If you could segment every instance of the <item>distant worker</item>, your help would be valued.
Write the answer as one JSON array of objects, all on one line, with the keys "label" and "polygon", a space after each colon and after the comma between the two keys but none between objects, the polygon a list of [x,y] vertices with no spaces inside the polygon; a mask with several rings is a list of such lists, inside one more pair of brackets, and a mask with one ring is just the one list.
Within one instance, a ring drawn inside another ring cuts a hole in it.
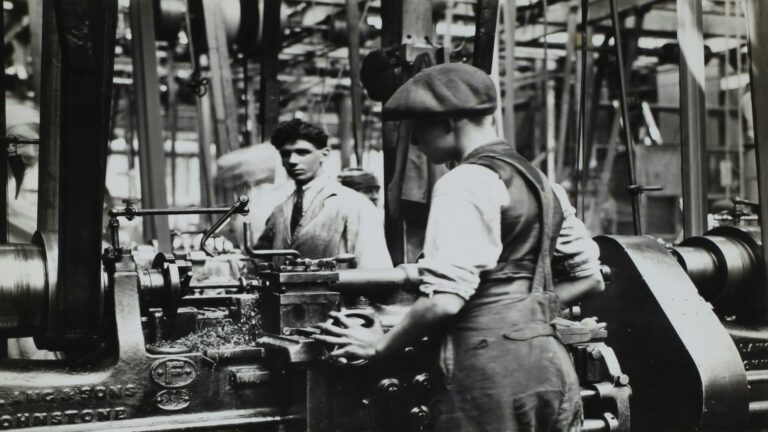
[{"label": "distant worker", "polygon": [[327,144],[328,136],[322,129],[298,119],[279,123],[271,138],[272,145],[279,151],[283,165],[296,186],[294,192],[281,204],[274,209],[255,247],[259,249],[295,249],[304,257],[314,259],[331,258],[344,254],[353,254],[356,258],[356,268],[392,268],[392,262],[386,246],[383,228],[374,206],[369,200],[326,175],[323,165],[330,151]]},{"label": "distant worker", "polygon": [[[37,227],[38,164],[38,145],[26,144],[13,146],[12,151],[13,155],[9,158],[8,186],[10,191],[8,199],[8,225],[9,241],[13,243],[29,243]],[[39,111],[29,104],[10,96],[6,103],[6,135],[23,139],[39,139]]]},{"label": "distant worker", "polygon": [[379,181],[373,173],[359,168],[346,168],[338,176],[338,180],[342,185],[354,190],[368,197],[375,206],[378,206],[380,189]]}]

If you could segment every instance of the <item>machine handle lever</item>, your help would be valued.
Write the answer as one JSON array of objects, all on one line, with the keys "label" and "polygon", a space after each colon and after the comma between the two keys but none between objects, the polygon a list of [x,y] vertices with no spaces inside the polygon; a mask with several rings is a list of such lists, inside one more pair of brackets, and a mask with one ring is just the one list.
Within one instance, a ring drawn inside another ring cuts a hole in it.
[{"label": "machine handle lever", "polygon": [[234,214],[248,214],[248,208],[249,198],[242,194],[227,212],[222,215],[205,233],[201,239],[200,248],[202,250],[209,256],[214,256],[214,254],[206,245],[207,240]]},{"label": "machine handle lever", "polygon": [[256,250],[252,248],[250,228],[250,221],[246,220],[243,223],[243,234],[244,238],[243,245],[244,252],[251,258],[266,259],[278,256],[282,256],[296,258],[300,258],[300,254],[297,250],[287,249],[263,250]]}]

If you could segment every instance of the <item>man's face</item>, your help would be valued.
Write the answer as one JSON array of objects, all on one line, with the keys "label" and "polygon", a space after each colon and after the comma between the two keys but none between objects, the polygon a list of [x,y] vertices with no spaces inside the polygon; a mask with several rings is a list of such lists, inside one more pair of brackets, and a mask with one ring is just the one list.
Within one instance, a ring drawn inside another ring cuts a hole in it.
[{"label": "man's face", "polygon": [[379,205],[378,204],[380,188],[379,186],[372,186],[368,187],[360,188],[359,192],[366,196],[366,197],[372,201],[375,206]]},{"label": "man's face", "polygon": [[301,139],[292,143],[288,143],[280,149],[280,153],[283,165],[290,177],[298,184],[302,185],[308,183],[318,176],[323,163],[329,152],[329,148],[318,149],[311,143]]},{"label": "man's face", "polygon": [[413,137],[419,149],[427,158],[431,162],[435,164],[441,164],[455,159],[456,154],[458,153],[453,132],[452,123],[446,119],[418,119],[413,122]]}]

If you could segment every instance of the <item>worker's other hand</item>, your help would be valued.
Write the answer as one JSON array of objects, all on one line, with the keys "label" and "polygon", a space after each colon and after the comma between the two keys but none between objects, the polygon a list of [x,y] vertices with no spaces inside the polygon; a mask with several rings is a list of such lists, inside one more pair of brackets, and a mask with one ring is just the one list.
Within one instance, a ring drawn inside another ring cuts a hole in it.
[{"label": "worker's other hand", "polygon": [[313,335],[313,339],[330,344],[337,348],[328,355],[334,359],[346,361],[360,359],[372,359],[376,354],[376,346],[384,333],[379,319],[374,319],[371,327],[366,327],[357,319],[349,317],[337,312],[331,312],[332,319],[324,323],[317,324],[316,327],[323,331],[323,334]]}]

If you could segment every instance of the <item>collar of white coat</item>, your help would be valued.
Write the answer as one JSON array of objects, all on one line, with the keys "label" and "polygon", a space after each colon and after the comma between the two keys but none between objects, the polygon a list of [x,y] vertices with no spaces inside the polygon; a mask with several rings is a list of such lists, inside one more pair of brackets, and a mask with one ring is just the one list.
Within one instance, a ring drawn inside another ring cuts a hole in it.
[{"label": "collar of white coat", "polygon": [[322,189],[330,181],[330,177],[324,173],[320,173],[319,175],[309,182],[302,186],[302,188],[305,193],[309,192],[313,192]]}]

